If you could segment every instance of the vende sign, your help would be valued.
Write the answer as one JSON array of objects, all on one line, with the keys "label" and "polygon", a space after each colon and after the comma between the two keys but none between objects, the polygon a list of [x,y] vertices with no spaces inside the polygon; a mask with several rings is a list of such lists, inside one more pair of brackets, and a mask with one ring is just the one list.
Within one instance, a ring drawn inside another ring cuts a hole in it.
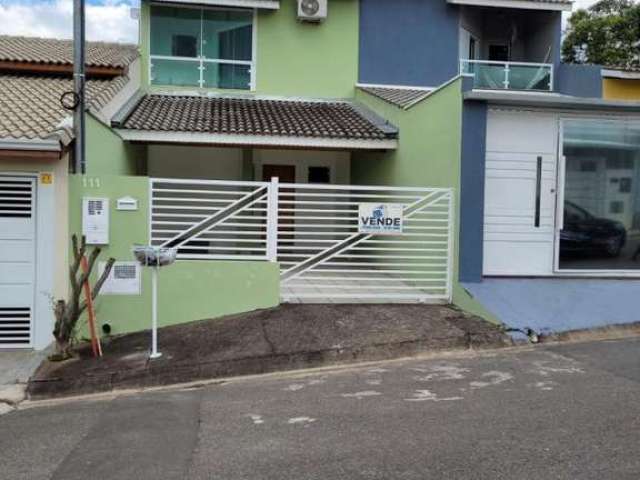
[{"label": "vende sign", "polygon": [[359,233],[380,234],[395,234],[402,233],[403,225],[403,204],[360,203],[359,208],[358,227]]}]

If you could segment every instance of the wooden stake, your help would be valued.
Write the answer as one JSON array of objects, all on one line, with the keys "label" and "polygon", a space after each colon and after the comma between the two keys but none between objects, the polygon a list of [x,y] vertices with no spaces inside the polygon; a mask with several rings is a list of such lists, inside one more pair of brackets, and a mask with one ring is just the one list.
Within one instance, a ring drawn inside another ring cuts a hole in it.
[{"label": "wooden stake", "polygon": [[[96,326],[95,315],[90,286],[89,279],[88,277],[83,286],[87,305],[88,321],[90,330],[92,350],[95,357],[102,356],[102,351],[100,341],[97,335]],[[88,272],[88,263],[86,257],[83,255],[81,259],[81,266],[84,273]]]}]

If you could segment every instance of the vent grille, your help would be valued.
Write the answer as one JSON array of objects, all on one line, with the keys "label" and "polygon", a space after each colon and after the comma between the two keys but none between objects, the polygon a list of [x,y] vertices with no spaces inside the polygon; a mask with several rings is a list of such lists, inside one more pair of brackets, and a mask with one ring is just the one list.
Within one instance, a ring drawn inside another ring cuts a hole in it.
[{"label": "vent grille", "polygon": [[0,307],[0,346],[27,346],[30,344],[31,330],[31,309],[28,307]]},{"label": "vent grille", "polygon": [[33,211],[33,181],[29,179],[10,179],[0,178],[0,217],[8,217],[31,218]]},{"label": "vent grille", "polygon": [[114,279],[117,280],[136,279],[137,275],[137,269],[136,265],[128,264],[117,264],[113,266],[113,272],[112,274]]}]

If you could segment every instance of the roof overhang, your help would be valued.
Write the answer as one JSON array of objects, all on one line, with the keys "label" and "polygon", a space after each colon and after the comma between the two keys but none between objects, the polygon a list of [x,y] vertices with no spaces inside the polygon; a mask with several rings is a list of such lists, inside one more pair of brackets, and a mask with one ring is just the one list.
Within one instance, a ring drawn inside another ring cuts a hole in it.
[{"label": "roof overhang", "polygon": [[463,93],[464,100],[485,101],[493,105],[524,106],[555,109],[570,110],[599,111],[604,111],[626,113],[640,113],[640,102],[619,101],[596,98],[577,97],[559,94],[547,93],[519,92],[514,92],[487,90],[474,90]]},{"label": "roof overhang", "polygon": [[125,141],[140,143],[182,144],[236,147],[305,149],[344,150],[390,150],[397,149],[398,145],[397,139],[383,139],[379,140],[363,139],[316,138],[285,136],[248,135],[216,134],[197,132],[171,132],[140,130],[115,129],[116,133]]},{"label": "roof overhang", "polygon": [[0,159],[40,161],[53,161],[58,160],[61,156],[62,150],[60,142],[54,139],[28,139],[0,138]]},{"label": "roof overhang", "polygon": [[[0,60],[0,71],[15,73],[63,75],[69,75],[73,74],[73,65],[71,64],[33,62]],[[96,66],[87,66],[85,72],[87,76],[102,77],[114,77],[126,74],[126,68],[122,67]]]},{"label": "roof overhang", "polygon": [[572,3],[568,2],[529,0],[447,0],[448,3],[453,4],[465,5],[483,7],[490,7],[509,8],[535,10],[568,11],[572,10]]},{"label": "roof overhang", "polygon": [[36,138],[32,139],[12,138],[0,138],[0,150],[7,150],[54,151],[59,152],[61,149],[61,145],[59,139],[50,138],[44,139]]},{"label": "roof overhang", "polygon": [[280,8],[280,4],[279,0],[153,0],[153,3],[192,4],[210,6],[224,6],[231,7],[252,8],[273,10],[277,10]]},{"label": "roof overhang", "polygon": [[601,76],[604,78],[627,79],[628,80],[640,80],[640,71],[631,71],[625,70],[609,69],[603,68],[601,71]]}]

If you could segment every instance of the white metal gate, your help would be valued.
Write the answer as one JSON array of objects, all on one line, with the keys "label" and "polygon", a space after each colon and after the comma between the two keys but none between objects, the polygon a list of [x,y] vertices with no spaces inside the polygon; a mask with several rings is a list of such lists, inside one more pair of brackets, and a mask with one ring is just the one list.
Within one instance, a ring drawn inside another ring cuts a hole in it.
[{"label": "white metal gate", "polygon": [[[272,182],[242,182],[151,179],[151,240],[153,244],[178,247],[178,258],[187,259],[261,260],[278,261],[281,269],[281,295],[284,301],[387,302],[447,302],[451,300],[454,201],[452,189],[311,184],[279,184],[275,178]],[[358,208],[361,203],[403,204],[404,229],[400,234],[365,234],[358,231]]]},{"label": "white metal gate", "polygon": [[35,288],[35,240],[36,233],[35,210],[35,178],[0,176],[0,348],[30,348],[33,343],[33,319]]}]

